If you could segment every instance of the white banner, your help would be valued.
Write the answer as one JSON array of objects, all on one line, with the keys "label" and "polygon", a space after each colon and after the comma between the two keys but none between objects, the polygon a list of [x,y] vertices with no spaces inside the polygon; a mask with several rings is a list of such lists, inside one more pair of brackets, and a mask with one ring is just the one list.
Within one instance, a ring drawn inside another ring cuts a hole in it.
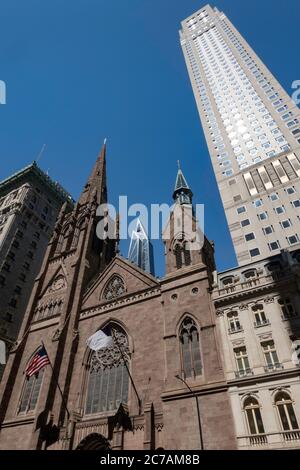
[{"label": "white banner", "polygon": [[112,337],[107,335],[101,330],[99,330],[94,334],[90,337],[88,338],[87,343],[86,341],[88,347],[94,351],[96,351],[113,346],[113,341]]}]

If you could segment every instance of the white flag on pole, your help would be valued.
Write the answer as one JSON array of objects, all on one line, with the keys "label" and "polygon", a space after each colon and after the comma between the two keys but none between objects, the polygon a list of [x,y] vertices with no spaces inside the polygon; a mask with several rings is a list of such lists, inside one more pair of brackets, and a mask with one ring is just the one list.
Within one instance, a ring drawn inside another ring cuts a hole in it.
[{"label": "white flag on pole", "polygon": [[113,345],[113,339],[112,337],[107,335],[101,330],[97,331],[97,332],[87,339],[87,346],[94,351],[98,351],[98,350],[110,347]]},{"label": "white flag on pole", "polygon": [[4,341],[0,340],[0,364],[4,365],[5,363],[6,365],[6,346]]}]

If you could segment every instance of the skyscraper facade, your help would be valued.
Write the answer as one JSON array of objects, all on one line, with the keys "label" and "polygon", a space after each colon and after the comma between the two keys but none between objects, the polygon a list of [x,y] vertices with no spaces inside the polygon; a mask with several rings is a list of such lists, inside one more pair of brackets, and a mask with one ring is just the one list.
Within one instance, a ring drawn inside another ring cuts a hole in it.
[{"label": "skyscraper facade", "polygon": [[216,178],[238,262],[241,266],[277,254],[280,250],[292,246],[296,249],[300,239],[300,110],[226,16],[216,8],[206,5],[182,22],[180,34],[181,44]]},{"label": "skyscraper facade", "polygon": [[128,259],[135,264],[145,271],[150,273],[154,275],[154,266],[153,247],[150,241],[140,220],[138,218],[136,228],[132,233],[131,238],[128,255]]},{"label": "skyscraper facade", "polygon": [[[34,163],[0,182],[0,341],[5,342],[7,352],[16,339],[20,328],[35,278],[38,273],[61,206],[66,202],[69,207],[73,206],[72,198],[59,184],[55,182]],[[0,377],[4,366],[0,365]]]}]

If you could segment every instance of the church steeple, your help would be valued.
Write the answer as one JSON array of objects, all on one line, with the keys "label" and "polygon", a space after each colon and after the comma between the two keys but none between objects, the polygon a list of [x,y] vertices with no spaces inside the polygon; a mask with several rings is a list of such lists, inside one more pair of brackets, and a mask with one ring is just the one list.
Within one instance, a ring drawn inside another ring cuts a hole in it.
[{"label": "church steeple", "polygon": [[174,189],[173,196],[174,201],[180,204],[192,204],[192,200],[193,194],[183,174],[180,166],[180,162],[178,160],[178,170]]},{"label": "church steeple", "polygon": [[106,139],[105,139],[102,147],[95,164],[86,184],[82,193],[79,199],[79,204],[84,204],[90,201],[95,198],[95,202],[99,205],[99,204],[107,202],[107,196],[106,173]]}]

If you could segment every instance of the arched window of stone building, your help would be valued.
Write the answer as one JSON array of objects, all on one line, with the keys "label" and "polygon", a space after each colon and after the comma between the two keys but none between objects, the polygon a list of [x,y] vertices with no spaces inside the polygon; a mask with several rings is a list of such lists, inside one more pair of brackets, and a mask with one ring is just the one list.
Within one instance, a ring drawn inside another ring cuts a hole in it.
[{"label": "arched window of stone building", "polygon": [[104,288],[103,298],[106,300],[111,300],[116,298],[124,294],[126,291],[125,285],[123,280],[120,276],[116,275],[114,275],[109,281],[105,289]]},{"label": "arched window of stone building", "polygon": [[112,324],[110,326],[114,342],[113,346],[93,352],[90,358],[86,405],[85,410],[86,414],[92,414],[119,409],[120,403],[127,404],[128,400],[129,378],[127,367],[129,367],[130,359],[128,340],[126,333],[118,325]]},{"label": "arched window of stone building", "polygon": [[178,243],[175,245],[174,252],[176,264],[176,268],[179,269],[182,267],[182,258],[181,247]]},{"label": "arched window of stone building", "polygon": [[194,377],[198,376],[202,374],[202,367],[200,351],[199,334],[197,327],[194,321],[190,317],[186,317],[183,321],[180,328],[180,334],[181,364],[182,374],[185,378],[190,377]]},{"label": "arched window of stone building", "polygon": [[278,392],[275,397],[275,402],[279,416],[283,431],[288,431],[292,430],[299,429],[298,422],[295,414],[292,400],[288,393],[284,392]]},{"label": "arched window of stone building", "polygon": [[27,413],[35,410],[37,403],[41,386],[44,373],[44,369],[41,369],[38,373],[30,377],[26,376],[21,396],[19,407],[19,413]]},{"label": "arched window of stone building", "polygon": [[191,256],[189,244],[187,241],[177,241],[174,247],[173,252],[175,257],[176,267],[178,269],[182,268],[182,266],[190,266],[191,262]]},{"label": "arched window of stone building", "polygon": [[264,434],[264,427],[262,419],[260,410],[260,406],[258,402],[255,397],[249,396],[244,402],[244,409],[246,414],[248,427],[249,429],[250,434]]}]

